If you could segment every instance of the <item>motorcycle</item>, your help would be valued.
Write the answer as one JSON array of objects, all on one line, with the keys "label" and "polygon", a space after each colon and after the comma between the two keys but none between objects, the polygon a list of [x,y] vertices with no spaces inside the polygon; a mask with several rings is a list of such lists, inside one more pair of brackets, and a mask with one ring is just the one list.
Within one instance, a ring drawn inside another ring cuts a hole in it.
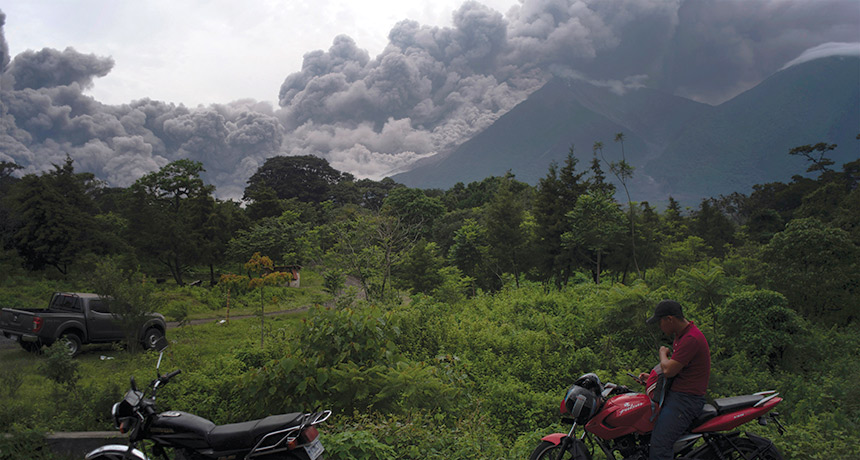
[{"label": "motorcycle", "polygon": [[[86,460],[110,460],[127,459],[150,460],[142,449],[144,440],[152,443],[151,452],[155,458],[169,459],[168,451],[172,452],[174,459],[193,460],[216,459],[262,459],[323,460],[324,447],[321,443],[318,430],[315,426],[327,420],[331,414],[330,410],[311,413],[295,413],[272,415],[262,419],[223,425],[217,425],[206,419],[193,414],[178,411],[156,412],[156,402],[157,390],[168,383],[182,371],[176,370],[153,380],[143,391],[137,389],[134,377],[131,378],[131,387],[122,400],[112,406],[112,415],[117,429],[123,434],[128,433],[128,445],[107,445],[96,449],[86,455]],[[156,368],[156,376],[168,341],[162,337],[155,345],[160,354]]]},{"label": "motorcycle", "polygon": [[[596,444],[609,459],[642,460],[648,459],[650,436],[660,409],[658,398],[648,394],[635,392],[625,386],[611,383],[602,384],[595,374],[586,374],[578,379],[567,392],[561,405],[562,421],[573,425],[568,433],[556,433],[545,436],[531,454],[530,460],[592,460]],[[702,413],[691,425],[690,429],[674,445],[675,458],[716,459],[724,460],[743,459],[782,460],[781,454],[770,440],[747,432],[743,434],[733,430],[741,425],[757,419],[762,426],[774,421],[781,436],[786,431],[778,418],[779,414],[772,411],[782,400],[775,391],[765,391],[755,394],[719,399],[705,405]],[[575,437],[575,430],[580,426],[584,428],[581,437]],[[639,377],[629,374],[639,384],[645,384]]]}]

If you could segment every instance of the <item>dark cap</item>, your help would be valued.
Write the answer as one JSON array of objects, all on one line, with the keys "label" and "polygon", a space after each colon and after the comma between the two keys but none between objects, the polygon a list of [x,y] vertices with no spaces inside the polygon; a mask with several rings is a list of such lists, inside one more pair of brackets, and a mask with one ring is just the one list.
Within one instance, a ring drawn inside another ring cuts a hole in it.
[{"label": "dark cap", "polygon": [[681,305],[677,302],[673,300],[663,300],[657,304],[657,305],[653,316],[646,320],[646,324],[652,324],[658,322],[662,317],[671,316],[678,318],[684,318],[682,311]]}]

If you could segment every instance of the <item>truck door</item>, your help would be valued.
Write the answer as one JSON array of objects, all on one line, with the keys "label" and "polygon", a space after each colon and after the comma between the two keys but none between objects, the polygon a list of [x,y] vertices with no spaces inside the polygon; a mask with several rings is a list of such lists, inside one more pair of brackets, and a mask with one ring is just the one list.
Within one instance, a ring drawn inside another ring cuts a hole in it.
[{"label": "truck door", "polygon": [[124,334],[115,314],[111,313],[106,302],[104,302],[100,299],[89,299],[89,313],[87,317],[87,327],[89,336],[91,341],[110,341],[122,339]]}]

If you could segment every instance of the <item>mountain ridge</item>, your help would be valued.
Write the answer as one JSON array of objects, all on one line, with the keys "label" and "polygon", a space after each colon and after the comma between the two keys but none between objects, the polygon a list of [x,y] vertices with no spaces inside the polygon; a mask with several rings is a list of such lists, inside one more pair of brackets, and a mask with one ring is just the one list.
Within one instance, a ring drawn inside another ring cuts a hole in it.
[{"label": "mountain ridge", "polygon": [[448,188],[458,182],[469,182],[512,171],[519,180],[534,184],[545,175],[551,161],[562,162],[572,144],[580,164],[591,159],[591,147],[595,141],[603,142],[606,161],[621,160],[620,148],[612,143],[615,133],[624,132],[626,158],[636,169],[631,187],[638,200],[664,202],[670,195],[690,205],[701,199],[737,191],[746,193],[754,184],[788,179],[794,174],[802,174],[806,168],[805,160],[787,155],[792,147],[819,142],[836,143],[840,147],[829,153],[838,165],[856,158],[857,146],[852,141],[860,129],[860,57],[831,56],[803,63],[781,70],[754,87],[717,106],[711,106],[645,87],[620,94],[577,80],[553,79],[480,133],[437,160],[433,157],[411,170],[396,175],[392,178],[409,186],[424,188]]}]

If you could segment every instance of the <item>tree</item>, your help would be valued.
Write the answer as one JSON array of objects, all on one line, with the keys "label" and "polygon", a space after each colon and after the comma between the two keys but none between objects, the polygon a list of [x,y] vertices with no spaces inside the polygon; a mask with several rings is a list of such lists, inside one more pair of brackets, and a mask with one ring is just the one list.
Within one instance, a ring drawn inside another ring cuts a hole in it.
[{"label": "tree", "polygon": [[539,180],[534,202],[535,238],[536,251],[539,255],[536,262],[537,269],[544,282],[554,282],[557,287],[566,284],[578,264],[576,251],[562,244],[562,234],[567,230],[567,222],[565,215],[572,210],[579,197],[591,187],[591,183],[584,180],[586,172],[576,172],[578,160],[574,155],[574,147],[571,146],[563,168],[559,169],[557,164],[553,162],[550,166],[547,175]]},{"label": "tree", "polygon": [[362,285],[368,300],[379,301],[386,300],[389,294],[392,269],[413,246],[417,238],[417,232],[397,217],[352,208],[342,210],[340,217],[333,222],[329,228],[334,237],[334,246],[328,253],[330,264],[343,267],[346,272],[356,277]]},{"label": "tree", "polygon": [[428,236],[436,219],[445,213],[445,208],[440,199],[428,197],[422,190],[403,187],[399,187],[391,190],[383,202],[382,213],[398,218],[406,226],[423,236]]},{"label": "tree", "polygon": [[579,197],[573,210],[566,214],[569,224],[569,230],[562,235],[563,244],[568,247],[580,248],[588,251],[593,278],[596,284],[600,284],[600,277],[603,267],[603,258],[613,249],[620,245],[619,238],[624,232],[624,214],[612,197],[598,192],[590,192]]},{"label": "tree", "polygon": [[[449,250],[448,259],[453,263],[470,279],[486,288],[493,287],[492,283],[486,275],[487,271],[486,262],[489,258],[489,249],[485,228],[474,219],[465,219],[462,226],[455,232],[454,243]],[[472,294],[475,294],[475,284],[472,284]]]},{"label": "tree", "polygon": [[514,194],[513,189],[513,176],[506,176],[491,202],[486,206],[486,232],[491,256],[496,265],[496,273],[499,277],[508,270],[512,272],[518,287],[521,273],[527,269],[534,226],[529,224],[531,220],[530,215],[526,212],[523,194]]},{"label": "tree", "polygon": [[331,167],[326,159],[310,155],[304,156],[278,156],[269,158],[250,178],[242,199],[252,202],[265,198],[269,199],[265,189],[274,190],[278,199],[297,198],[302,201],[319,203],[331,199],[331,191],[334,186],[344,180],[352,181],[352,176],[347,173],[343,173]]},{"label": "tree", "polygon": [[860,256],[860,250],[857,245],[844,230],[827,226],[815,219],[806,218],[792,220],[782,232],[776,234],[761,251],[761,258],[766,261],[765,274],[770,287],[786,296],[791,306],[809,320],[835,320],[847,323],[855,319],[860,312]]},{"label": "tree", "polygon": [[236,233],[241,229],[247,227],[247,218],[240,208],[238,203],[231,200],[227,201],[214,200],[211,202],[200,200],[204,206],[198,208],[195,214],[196,218],[193,225],[199,226],[201,235],[199,259],[203,263],[208,264],[210,271],[210,285],[214,286],[218,282],[215,278],[215,265],[223,261],[228,250],[228,244]]},{"label": "tree", "polygon": [[835,164],[833,160],[824,156],[824,154],[835,149],[838,145],[823,143],[824,142],[813,145],[804,145],[792,148],[789,152],[790,155],[801,156],[805,157],[812,164],[808,167],[807,172],[823,172],[832,171],[829,167]]},{"label": "tree", "polygon": [[727,281],[722,267],[718,266],[711,266],[706,270],[700,269],[695,267],[688,270],[679,270],[680,277],[681,281],[689,291],[692,298],[711,313],[711,318],[713,326],[714,337],[717,338],[718,320],[718,308],[727,296]]},{"label": "tree", "polygon": [[236,236],[229,241],[227,254],[234,260],[246,260],[255,253],[269,254],[286,264],[297,264],[301,265],[313,259],[318,251],[317,235],[310,223],[303,221],[299,213],[292,210],[287,210],[277,217],[264,218],[253,225],[249,229],[237,231]]},{"label": "tree", "polygon": [[95,212],[92,193],[99,185],[91,173],[74,173],[71,157],[62,166],[55,164],[53,170],[38,176],[30,174],[10,186],[7,199],[10,217],[13,222],[12,242],[29,269],[39,270],[52,265],[63,274],[67,274],[70,266],[81,254],[90,249],[98,249],[99,234],[90,219]]},{"label": "tree", "polygon": [[[622,160],[617,162],[610,162],[609,167],[614,176],[621,182],[628,200],[628,206],[629,216],[631,252],[632,260],[638,276],[641,277],[641,272],[637,261],[636,248],[635,223],[634,214],[635,209],[632,202],[627,184],[633,175],[634,167],[627,162],[624,150],[624,135],[622,131],[615,135],[615,142],[621,143],[622,155]],[[602,156],[602,144],[600,144],[600,151]],[[594,147],[597,148],[597,143]]]},{"label": "tree", "polygon": [[260,289],[260,303],[261,307],[260,311],[261,325],[261,348],[264,348],[265,324],[265,308],[264,287],[268,285],[282,285],[290,281],[291,277],[290,273],[285,272],[275,271],[273,262],[269,257],[260,255],[260,253],[255,253],[244,266],[245,269],[248,273],[248,289]]},{"label": "tree", "polygon": [[702,238],[707,245],[711,247],[713,256],[722,257],[728,252],[728,246],[734,244],[735,240],[735,226],[730,219],[715,206],[713,199],[704,199],[701,203],[699,209],[694,213],[690,227],[692,233]]},{"label": "tree", "polygon": [[440,271],[445,265],[445,260],[439,253],[437,244],[422,239],[409,250],[395,268],[396,277],[399,285],[416,293],[431,294],[438,285],[443,281]]},{"label": "tree", "polygon": [[211,235],[205,234],[203,225],[215,212],[215,201],[210,197],[215,187],[205,184],[199,175],[205,170],[200,162],[183,159],[168,164],[159,170],[141,177],[129,188],[125,212],[129,222],[129,240],[143,254],[153,258],[168,268],[178,285],[184,285],[182,274],[186,265],[206,260],[200,256]]},{"label": "tree", "polygon": [[725,323],[723,335],[726,339],[724,344],[728,357],[739,351],[746,352],[749,357],[759,362],[764,362],[771,370],[783,363],[786,352],[792,348],[802,345],[808,333],[805,322],[796,312],[790,309],[788,300],[778,292],[763,290],[757,290],[738,294],[729,299],[721,310]]}]

